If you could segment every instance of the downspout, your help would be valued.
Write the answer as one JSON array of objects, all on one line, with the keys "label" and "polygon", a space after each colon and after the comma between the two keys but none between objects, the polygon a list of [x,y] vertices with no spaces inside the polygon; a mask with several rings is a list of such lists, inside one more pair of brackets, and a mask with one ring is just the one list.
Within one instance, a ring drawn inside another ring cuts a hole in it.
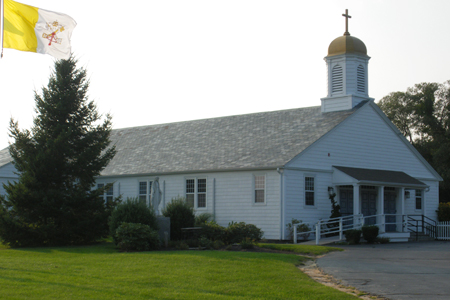
[{"label": "downspout", "polygon": [[280,234],[281,240],[284,240],[285,239],[284,220],[285,211],[284,202],[283,196],[284,196],[283,192],[284,188],[284,183],[283,176],[284,170],[280,170],[280,168],[277,168],[277,171],[280,175],[280,223],[281,221],[280,228]]},{"label": "downspout", "polygon": [[213,202],[213,205],[212,210],[213,220],[216,221],[216,213],[215,215],[216,209],[216,195],[215,182],[216,182],[214,177],[213,180],[213,195],[212,193],[213,200],[212,198]]},{"label": "downspout", "polygon": [[163,209],[165,209],[165,179],[163,182],[163,189],[162,193],[163,191],[162,199],[163,205]]}]

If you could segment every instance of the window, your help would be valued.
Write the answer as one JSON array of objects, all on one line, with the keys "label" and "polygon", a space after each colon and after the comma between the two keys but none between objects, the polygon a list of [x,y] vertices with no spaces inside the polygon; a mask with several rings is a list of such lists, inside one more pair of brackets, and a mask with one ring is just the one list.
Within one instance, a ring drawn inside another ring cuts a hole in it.
[{"label": "window", "polygon": [[206,208],[206,204],[207,182],[205,178],[200,178],[198,179],[186,179],[186,202],[191,206],[195,208]]},{"label": "window", "polygon": [[312,206],[314,206],[315,202],[314,200],[315,196],[314,187],[314,177],[305,177],[305,205]]},{"label": "window", "polygon": [[422,210],[422,190],[416,190],[415,193],[416,200],[415,203],[416,201],[415,208],[417,210]]},{"label": "window", "polygon": [[206,207],[206,179],[198,179],[197,186],[197,195],[198,199],[197,203],[197,207],[202,207],[202,208]]},{"label": "window", "polygon": [[187,179],[186,182],[186,200],[188,204],[192,207],[194,207],[195,201],[195,179]]},{"label": "window", "polygon": [[[106,183],[112,185],[106,190],[104,192],[100,197],[106,202],[111,202],[113,201],[114,193],[114,188],[113,183]],[[104,188],[105,186],[105,184],[103,183],[98,183],[97,186],[98,189]]]},{"label": "window", "polygon": [[265,203],[265,175],[258,175],[254,177],[255,181],[255,195],[254,202],[257,203]]},{"label": "window", "polygon": [[146,203],[150,201],[151,199],[151,193],[152,181],[143,181],[139,182],[139,200]]}]

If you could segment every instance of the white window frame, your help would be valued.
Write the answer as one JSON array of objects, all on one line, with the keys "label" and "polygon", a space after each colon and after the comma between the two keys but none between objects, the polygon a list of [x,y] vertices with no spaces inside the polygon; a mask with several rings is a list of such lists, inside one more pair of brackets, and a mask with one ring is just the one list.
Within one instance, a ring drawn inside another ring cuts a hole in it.
[{"label": "white window frame", "polygon": [[[423,210],[424,202],[423,203],[424,195],[424,190],[418,189],[416,190],[414,190],[414,209],[417,211],[421,211]],[[420,199],[421,207],[419,210],[417,207],[417,200]],[[418,197],[417,192],[420,192],[420,194]]]},{"label": "white window frame", "polygon": [[111,188],[109,190],[105,190],[103,194],[98,197],[101,197],[105,203],[110,199],[108,199],[109,197],[112,202],[114,199],[114,183],[112,182],[98,182],[97,185],[97,190],[98,188],[102,188],[105,186],[109,184],[111,184]]},{"label": "white window frame", "polygon": [[[253,174],[252,197],[252,204],[257,206],[260,205],[266,205],[267,193],[267,178],[266,174],[255,173],[257,174]],[[261,189],[264,193],[263,202],[256,202],[257,199],[256,195],[257,191],[261,191]],[[258,186],[258,181],[257,179],[261,177],[263,177],[264,180],[263,185],[264,183],[264,187],[260,188],[262,187],[259,185]]]},{"label": "white window frame", "polygon": [[[208,184],[207,177],[185,177],[184,182],[184,191],[186,200],[187,202],[188,195],[193,195],[193,208],[196,210],[205,210],[207,209],[208,197]],[[188,193],[187,187],[188,180],[193,180],[194,182],[194,191]],[[204,195],[205,201],[205,205],[200,207],[198,206],[199,202],[199,195]],[[199,191],[199,180],[202,181],[204,180],[205,186],[205,191]]]},{"label": "white window frame", "polygon": [[[144,200],[140,198],[144,196],[145,196],[145,201],[147,205],[150,203],[151,199],[151,189],[153,181],[154,180],[139,180],[137,189],[138,189],[137,193],[138,195],[138,199],[139,201]],[[141,193],[141,191],[140,187],[141,183],[146,183],[146,193]]]},{"label": "white window frame", "polygon": [[[316,176],[314,175],[309,174],[305,174],[303,178],[303,187],[304,187],[303,191],[304,203],[304,207],[308,208],[312,208],[316,207],[316,196],[317,192],[316,185]],[[312,192],[313,194],[313,204],[307,204],[307,193],[311,193]],[[313,180],[313,189],[307,189],[307,178],[312,178]]]}]

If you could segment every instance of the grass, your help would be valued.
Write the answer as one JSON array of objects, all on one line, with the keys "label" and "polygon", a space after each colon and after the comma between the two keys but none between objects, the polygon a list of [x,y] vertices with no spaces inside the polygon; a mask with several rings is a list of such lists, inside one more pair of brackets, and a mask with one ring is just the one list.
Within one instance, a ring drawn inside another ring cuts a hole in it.
[{"label": "grass", "polygon": [[110,242],[98,245],[82,247],[7,249],[0,250],[0,294],[2,299],[358,299],[352,296],[317,283],[304,274],[296,267],[303,259],[298,255],[252,252],[210,251],[171,251],[128,253],[119,253]]},{"label": "grass", "polygon": [[332,247],[316,246],[312,245],[290,244],[270,244],[263,243],[259,244],[260,247],[275,250],[292,252],[298,254],[310,255],[317,256],[322,255],[328,253],[332,251],[343,251],[343,249]]}]

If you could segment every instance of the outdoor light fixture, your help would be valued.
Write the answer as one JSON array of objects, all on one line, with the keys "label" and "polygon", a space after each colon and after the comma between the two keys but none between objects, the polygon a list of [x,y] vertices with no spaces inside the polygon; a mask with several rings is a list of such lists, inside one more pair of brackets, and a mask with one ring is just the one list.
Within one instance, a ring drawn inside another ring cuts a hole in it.
[{"label": "outdoor light fixture", "polygon": [[405,198],[408,199],[410,198],[410,191],[405,191]]},{"label": "outdoor light fixture", "polygon": [[332,187],[328,187],[328,191],[330,198],[334,193],[334,188]]}]

